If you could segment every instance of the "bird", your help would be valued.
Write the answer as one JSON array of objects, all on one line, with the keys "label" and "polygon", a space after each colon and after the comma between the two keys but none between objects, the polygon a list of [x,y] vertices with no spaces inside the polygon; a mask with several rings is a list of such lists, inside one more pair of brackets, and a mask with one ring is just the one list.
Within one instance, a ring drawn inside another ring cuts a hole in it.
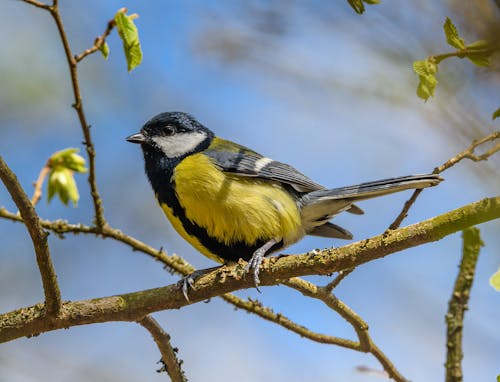
[{"label": "bird", "polygon": [[[160,207],[177,232],[199,252],[218,263],[229,264],[242,259],[247,262],[244,271],[253,273],[253,280],[256,287],[260,284],[259,268],[265,256],[280,251],[308,235],[339,239],[353,239],[353,233],[329,221],[343,211],[359,215],[365,212],[354,203],[364,200],[409,189],[420,189],[437,185],[443,179],[437,174],[412,175],[368,182],[346,187],[328,188],[314,181],[291,166],[262,155],[242,145],[219,137],[189,114],[182,112],[173,111],[160,113],[147,121],[138,133],[129,136],[125,139],[142,147],[146,174]],[[189,287],[194,288],[194,280],[205,271],[199,270],[181,280],[182,290],[187,300]]]}]

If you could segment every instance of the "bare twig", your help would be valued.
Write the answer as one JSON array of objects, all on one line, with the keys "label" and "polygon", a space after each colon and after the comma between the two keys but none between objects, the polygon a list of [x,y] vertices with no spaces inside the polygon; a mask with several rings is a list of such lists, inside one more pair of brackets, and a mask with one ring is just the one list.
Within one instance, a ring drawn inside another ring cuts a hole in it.
[{"label": "bare twig", "polygon": [[50,173],[50,168],[48,164],[48,162],[41,170],[39,174],[38,178],[34,184],[34,191],[33,195],[31,199],[31,203],[32,203],[34,207],[39,201],[42,195],[42,190],[43,184],[47,175]]},{"label": "bare twig", "polygon": [[55,21],[64,49],[70,73],[71,80],[74,98],[74,102],[73,106],[77,113],[83,134],[89,163],[89,174],[88,181],[90,185],[91,195],[93,200],[95,215],[95,225],[101,230],[106,224],[103,212],[102,202],[97,187],[95,173],[95,151],[93,142],[90,131],[90,126],[87,122],[83,107],[79,83],[77,67],[77,62],[71,50],[67,36],[60,15],[57,1],[54,0],[54,4],[50,9],[50,13]]},{"label": "bare twig", "polygon": [[[341,248],[327,249],[314,254],[307,253],[293,256],[273,257],[264,261],[260,275],[262,286],[275,285],[292,277],[316,274],[327,274],[356,266],[387,255],[426,243],[439,240],[448,235],[474,225],[500,218],[500,196],[479,201],[422,222],[415,224],[363,241],[347,245]],[[63,303],[60,315],[47,321],[40,313],[44,306],[36,305],[0,315],[0,342],[5,342],[21,337],[72,326],[111,321],[136,321],[153,312],[168,309],[177,309],[188,305],[181,290],[176,283],[168,286],[131,293],[82,301]],[[245,277],[244,263],[231,266],[227,266],[198,278],[195,283],[196,289],[190,293],[191,304],[240,289],[254,287],[252,278]]]},{"label": "bare twig", "polygon": [[82,60],[87,56],[97,51],[105,44],[107,36],[108,37],[109,36],[116,24],[114,19],[112,19],[108,21],[106,29],[103,34],[97,37],[94,41],[94,45],[90,48],[87,49],[81,53],[75,56],[74,58],[76,62],[80,62]]},{"label": "bare twig", "polygon": [[33,6],[47,10],[50,10],[51,5],[45,4],[35,0],[21,0],[24,2],[33,5]]},{"label": "bare twig", "polygon": [[137,321],[138,323],[149,331],[158,347],[162,356],[161,360],[164,366],[163,368],[168,374],[172,382],[186,382],[187,380],[183,371],[181,368],[183,361],[178,359],[176,353],[177,350],[173,348],[170,342],[170,335],[164,331],[164,330],[154,318],[149,315]]},{"label": "bare twig", "polygon": [[330,293],[339,285],[341,281],[351,273],[354,271],[354,268],[350,268],[352,269],[348,269],[339,271],[338,275],[330,282],[323,287],[326,292]]},{"label": "bare twig", "polygon": [[447,382],[461,382],[463,379],[462,367],[461,365],[463,357],[462,346],[462,336],[464,316],[465,312],[468,308],[467,305],[474,278],[476,265],[482,243],[479,229],[472,227],[463,231],[463,242],[462,257],[460,265],[460,269],[456,279],[452,295],[449,302],[448,313],[446,314],[447,332],[447,337],[446,341],[447,349],[447,359],[445,365]]},{"label": "bare twig", "polygon": [[46,10],[50,13],[54,20],[57,27],[64,50],[70,73],[74,100],[73,106],[77,113],[83,134],[85,147],[87,152],[89,165],[89,172],[88,181],[90,186],[91,194],[94,206],[95,220],[95,225],[101,230],[106,224],[103,211],[102,201],[97,188],[95,172],[95,150],[90,131],[90,126],[87,122],[83,106],[79,83],[77,67],[78,62],[77,58],[72,53],[59,11],[57,0],[53,0],[53,4],[50,6],[39,2],[35,0],[21,0],[27,3]]},{"label": "bare twig", "polygon": [[434,169],[433,174],[438,174],[453,166],[462,160],[466,158],[476,162],[486,160],[496,152],[500,151],[500,142],[487,151],[480,155],[475,155],[475,149],[479,146],[485,143],[493,141],[500,139],[500,130],[482,138],[478,140],[474,140],[468,148],[463,151],[447,161],[440,166]]},{"label": "bare twig", "polygon": [[[500,130],[478,140],[474,140],[469,147],[433,170],[433,174],[439,174],[466,158],[467,158],[476,162],[486,160],[491,156],[500,150],[500,143],[499,143],[480,155],[475,155],[475,149],[479,146],[487,142],[493,141],[500,138]],[[417,189],[405,203],[401,211],[393,222],[389,227],[390,230],[394,230],[400,226],[402,222],[407,216],[409,210],[416,200],[422,191],[422,189]]]},{"label": "bare twig", "polygon": [[248,313],[253,313],[266,320],[277,324],[303,337],[319,343],[326,344],[337,345],[346,348],[357,350],[359,346],[357,342],[350,340],[315,332],[292,321],[281,313],[276,313],[271,309],[262,305],[259,301],[253,300],[243,300],[232,294],[227,293],[222,296],[223,299],[232,304],[238,308],[245,309]]},{"label": "bare twig", "polygon": [[39,218],[34,209],[33,205],[19,183],[16,176],[0,156],[0,177],[18,208],[23,221],[27,228],[32,240],[41,277],[45,296],[45,303],[47,314],[52,316],[57,315],[61,307],[61,297],[56,275],[50,255],[47,239],[47,234],[42,227]]},{"label": "bare twig", "polygon": [[297,278],[292,278],[282,283],[298,291],[306,296],[320,300],[330,308],[336,312],[348,322],[352,326],[356,333],[359,341],[354,349],[358,351],[371,353],[380,363],[389,377],[399,382],[408,381],[396,368],[390,360],[373,342],[368,331],[368,326],[365,321],[343,302],[331,293],[330,289],[325,287],[319,287],[305,280]]}]

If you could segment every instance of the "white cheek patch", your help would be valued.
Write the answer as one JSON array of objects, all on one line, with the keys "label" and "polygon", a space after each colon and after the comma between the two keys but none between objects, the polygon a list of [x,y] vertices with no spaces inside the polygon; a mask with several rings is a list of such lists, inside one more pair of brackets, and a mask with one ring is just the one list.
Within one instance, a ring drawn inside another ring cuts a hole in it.
[{"label": "white cheek patch", "polygon": [[272,159],[265,157],[259,159],[254,163],[254,167],[253,170],[258,173],[259,172],[267,165],[273,161]]},{"label": "white cheek patch", "polygon": [[205,140],[207,136],[204,132],[192,132],[188,133],[178,133],[174,135],[170,136],[163,136],[151,138],[155,143],[164,153],[168,157],[172,158],[180,156],[190,152],[194,151],[199,144]]}]

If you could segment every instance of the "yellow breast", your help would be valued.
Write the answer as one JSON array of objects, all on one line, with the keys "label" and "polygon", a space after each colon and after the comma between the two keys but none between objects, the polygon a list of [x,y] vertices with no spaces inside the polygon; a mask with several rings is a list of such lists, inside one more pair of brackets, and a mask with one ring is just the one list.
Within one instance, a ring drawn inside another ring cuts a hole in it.
[{"label": "yellow breast", "polygon": [[[211,161],[208,157],[202,154],[195,154],[186,158],[174,169],[173,178],[176,194],[180,204],[184,209],[187,218],[206,230],[208,235],[228,245],[235,242],[244,242],[251,245],[260,240],[268,240],[272,239],[283,240],[285,246],[297,241],[305,235],[301,226],[300,213],[296,202],[279,183],[269,182],[253,178],[248,178],[221,172]],[[197,245],[190,240],[191,244],[200,249]]]}]

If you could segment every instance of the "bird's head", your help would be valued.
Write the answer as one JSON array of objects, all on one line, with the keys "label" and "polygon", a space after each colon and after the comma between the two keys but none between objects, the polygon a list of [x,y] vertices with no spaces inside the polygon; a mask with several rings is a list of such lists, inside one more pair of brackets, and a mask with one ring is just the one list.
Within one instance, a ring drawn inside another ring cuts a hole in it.
[{"label": "bird's head", "polygon": [[145,123],[139,133],[130,136],[125,139],[129,142],[140,144],[145,152],[149,151],[164,155],[169,158],[176,158],[200,151],[207,148],[214,136],[213,132],[208,129],[187,113],[179,112],[166,112],[157,115]]}]

